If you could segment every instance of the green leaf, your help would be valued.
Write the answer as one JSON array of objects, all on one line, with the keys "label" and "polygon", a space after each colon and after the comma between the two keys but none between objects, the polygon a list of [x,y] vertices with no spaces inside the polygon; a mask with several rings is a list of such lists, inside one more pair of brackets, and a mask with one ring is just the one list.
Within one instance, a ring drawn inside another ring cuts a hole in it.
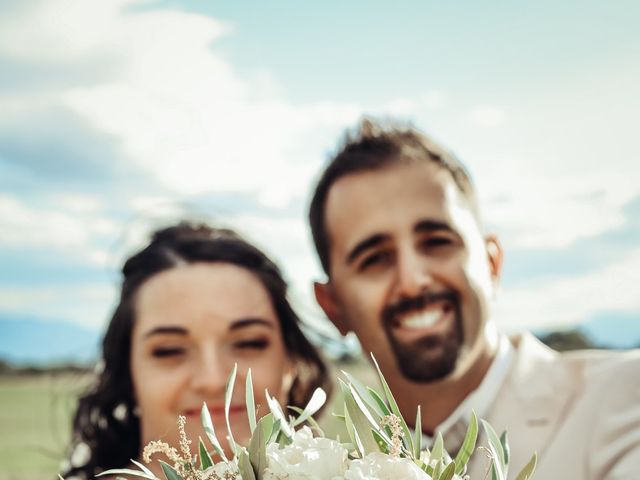
[{"label": "green leaf", "polygon": [[353,391],[347,386],[344,393],[345,411],[351,419],[355,431],[361,442],[363,453],[365,455],[369,453],[379,451],[378,446],[372,434],[372,428],[371,421],[362,410],[360,406],[356,402],[353,395]]},{"label": "green leaf", "polygon": [[502,446],[504,454],[505,462],[505,467],[508,467],[509,463],[509,459],[510,453],[507,435],[507,431],[506,430],[501,434],[500,438],[500,442]]},{"label": "green leaf", "polygon": [[235,455],[237,447],[233,436],[229,418],[229,414],[231,402],[237,371],[237,363],[236,363],[227,381],[225,391],[225,418],[227,429],[228,439],[231,449]]},{"label": "green leaf", "polygon": [[372,429],[372,434],[378,446],[379,450],[383,453],[389,454],[390,450],[388,441],[383,438],[377,431],[373,430]]},{"label": "green leaf", "polygon": [[416,416],[415,426],[414,450],[413,454],[415,459],[420,459],[420,454],[422,447],[422,438],[423,432],[422,434],[421,419],[421,407],[422,406],[418,405]]},{"label": "green leaf", "polygon": [[366,387],[358,380],[346,371],[342,370],[343,375],[347,378],[348,384],[352,386],[357,391],[359,396],[365,401],[369,408],[376,415],[379,420],[386,415],[383,411],[378,403],[369,393]]},{"label": "green leaf", "polygon": [[201,422],[204,430],[215,451],[224,461],[228,461],[223,449],[219,442],[215,433],[215,431],[208,408],[205,402],[201,410]]},{"label": "green leaf", "polygon": [[[310,424],[311,428],[316,431],[319,436],[324,437],[325,435],[322,429],[316,420],[311,416],[306,419],[306,422]],[[300,415],[304,412],[304,410],[298,407],[294,406],[288,406],[288,408]]]},{"label": "green leaf", "polygon": [[243,448],[239,448],[238,461],[238,467],[242,480],[257,480],[255,474],[253,467],[248,454],[246,448],[242,447]]},{"label": "green leaf", "polygon": [[253,433],[256,427],[256,411],[254,397],[253,385],[252,380],[251,369],[249,368],[247,373],[246,382],[246,388],[245,392],[246,400],[246,405],[251,434]]},{"label": "green leaf", "polygon": [[482,425],[487,435],[490,450],[492,454],[492,458],[494,470],[497,480],[505,480],[506,477],[504,452],[500,440],[492,426],[484,420],[481,420]]},{"label": "green leaf", "polygon": [[144,478],[150,480],[159,480],[154,474],[149,475],[142,471],[130,469],[110,469],[112,470],[107,470],[95,475],[97,477],[109,475],[116,475],[120,474],[134,476]]},{"label": "green leaf", "polygon": [[279,437],[281,430],[281,423],[282,423],[280,419],[275,419],[272,425],[272,429],[270,433],[268,438],[267,443],[268,444],[275,441]]},{"label": "green leaf", "polygon": [[200,464],[202,471],[209,467],[213,466],[213,462],[201,438],[199,438],[199,448]]},{"label": "green leaf", "polygon": [[370,397],[378,406],[383,416],[387,416],[391,414],[391,412],[386,404],[378,392],[370,387],[366,387]]},{"label": "green leaf", "polygon": [[133,463],[140,468],[143,472],[152,477],[155,477],[154,473],[148,468],[143,464],[135,460],[131,459],[132,464]]},{"label": "green leaf", "polygon": [[536,467],[537,461],[537,455],[535,452],[529,461],[516,477],[515,480],[528,480],[532,477]]},{"label": "green leaf", "polygon": [[455,473],[457,466],[455,460],[450,463],[447,466],[442,472],[438,478],[438,480],[451,480],[453,477]]},{"label": "green leaf", "polygon": [[[354,425],[348,410],[346,406],[343,401],[345,427],[350,438],[360,458],[364,458],[363,448],[360,440],[354,427]],[[341,389],[343,394],[343,398],[351,394],[346,384],[342,379],[338,379],[339,385]]]},{"label": "green leaf", "polygon": [[409,452],[414,452],[413,439],[411,433],[400,411],[396,401],[385,379],[373,354],[371,354],[377,372],[386,398],[391,410],[400,420],[402,428],[404,432],[404,440],[407,444],[406,447]]},{"label": "green leaf", "polygon": [[311,398],[300,415],[293,423],[294,427],[304,422],[314,414],[325,404],[327,397],[326,392],[321,388],[316,388],[313,393]]},{"label": "green leaf", "polygon": [[276,421],[280,421],[279,427],[281,431],[286,437],[291,438],[293,435],[293,431],[291,427],[288,423],[285,417],[281,407],[277,400],[269,394],[269,392],[265,390],[265,393],[268,406]]},{"label": "green leaf", "polygon": [[442,459],[444,454],[444,445],[443,438],[441,432],[437,432],[436,437],[431,453],[430,461],[434,460],[438,461]]},{"label": "green leaf", "polygon": [[475,447],[478,435],[478,422],[477,417],[474,411],[472,410],[470,422],[461,447],[455,458],[456,468],[456,474],[461,475],[465,470],[468,462],[475,449]]},{"label": "green leaf", "polygon": [[159,460],[160,465],[167,480],[183,480],[181,476],[177,473],[175,469],[163,461]]},{"label": "green leaf", "polygon": [[249,447],[249,459],[252,465],[257,480],[261,480],[264,472],[267,466],[266,446],[272,432],[274,421],[272,414],[267,414],[260,419],[252,436]]},{"label": "green leaf", "polygon": [[442,470],[443,464],[443,460],[441,457],[436,463],[433,469],[432,475],[433,479],[439,480]]},{"label": "green leaf", "polygon": [[348,387],[355,402],[358,407],[370,424],[374,431],[377,431],[382,439],[385,440],[389,445],[393,444],[391,438],[384,429],[381,428],[379,422],[374,419],[371,413],[365,403],[350,383]]},{"label": "green leaf", "polygon": [[355,447],[355,449],[358,454],[359,458],[364,458],[364,449],[361,442],[356,430],[355,429],[353,423],[349,414],[347,410],[345,410],[345,423],[346,429]]}]

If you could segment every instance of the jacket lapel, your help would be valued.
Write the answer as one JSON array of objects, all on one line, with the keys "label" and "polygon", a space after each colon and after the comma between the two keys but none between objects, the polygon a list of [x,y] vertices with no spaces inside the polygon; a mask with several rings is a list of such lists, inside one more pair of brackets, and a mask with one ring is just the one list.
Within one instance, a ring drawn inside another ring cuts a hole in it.
[{"label": "jacket lapel", "polygon": [[558,359],[559,354],[545,346],[530,334],[524,334],[511,339],[516,351],[512,368],[500,390],[495,403],[488,417],[489,421],[500,435],[505,428],[508,432],[511,449],[510,473],[514,474],[521,469],[535,451],[540,456],[551,441],[556,430],[581,387],[582,380],[579,375],[574,375],[567,365]]}]

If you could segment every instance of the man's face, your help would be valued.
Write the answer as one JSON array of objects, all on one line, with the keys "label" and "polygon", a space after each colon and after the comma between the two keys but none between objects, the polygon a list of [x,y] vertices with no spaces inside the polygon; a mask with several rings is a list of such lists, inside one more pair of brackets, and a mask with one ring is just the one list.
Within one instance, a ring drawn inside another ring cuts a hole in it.
[{"label": "man's face", "polygon": [[484,239],[472,210],[447,171],[433,162],[405,162],[374,171],[359,172],[340,178],[331,188],[327,199],[325,219],[330,248],[330,283],[316,286],[316,295],[321,306],[342,332],[354,331],[365,350],[373,352],[386,376],[399,372],[408,379],[419,382],[436,380],[452,375],[463,375],[477,357],[490,349],[487,330],[488,306],[499,271],[501,252],[496,240]]}]

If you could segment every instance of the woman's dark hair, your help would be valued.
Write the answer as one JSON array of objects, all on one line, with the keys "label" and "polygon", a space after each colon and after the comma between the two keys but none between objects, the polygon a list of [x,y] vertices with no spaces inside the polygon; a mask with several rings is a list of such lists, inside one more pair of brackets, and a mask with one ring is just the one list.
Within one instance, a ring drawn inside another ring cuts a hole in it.
[{"label": "woman's dark hair", "polygon": [[63,475],[90,478],[106,469],[124,467],[139,456],[141,446],[139,418],[133,414],[135,407],[134,391],[130,369],[130,354],[136,294],[143,283],[158,273],[186,263],[205,262],[225,262],[247,269],[256,275],[267,290],[280,323],[286,349],[297,371],[288,398],[289,404],[303,408],[317,386],[330,392],[331,386],[326,365],[301,330],[301,321],[287,300],[287,285],[278,267],[262,252],[231,230],[214,228],[203,224],[182,222],[155,232],[149,245],[126,261],[122,270],[123,278],[120,300],[111,319],[102,343],[102,363],[95,384],[89,392],[80,398],[73,422],[72,449],[80,446],[91,454],[87,462],[81,465],[73,465],[79,462],[71,456],[71,464]]}]

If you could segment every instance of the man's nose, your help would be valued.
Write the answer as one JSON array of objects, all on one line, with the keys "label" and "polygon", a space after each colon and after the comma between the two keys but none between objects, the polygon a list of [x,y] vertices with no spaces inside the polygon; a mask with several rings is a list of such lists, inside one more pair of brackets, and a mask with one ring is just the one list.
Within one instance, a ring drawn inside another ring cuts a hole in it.
[{"label": "man's nose", "polygon": [[201,351],[193,366],[192,379],[192,387],[194,391],[203,395],[217,395],[224,394],[227,379],[232,367],[227,364],[213,348]]},{"label": "man's nose", "polygon": [[418,252],[413,249],[407,249],[399,254],[397,268],[397,281],[398,295],[402,298],[413,298],[423,293],[433,283],[433,279],[428,260]]}]

